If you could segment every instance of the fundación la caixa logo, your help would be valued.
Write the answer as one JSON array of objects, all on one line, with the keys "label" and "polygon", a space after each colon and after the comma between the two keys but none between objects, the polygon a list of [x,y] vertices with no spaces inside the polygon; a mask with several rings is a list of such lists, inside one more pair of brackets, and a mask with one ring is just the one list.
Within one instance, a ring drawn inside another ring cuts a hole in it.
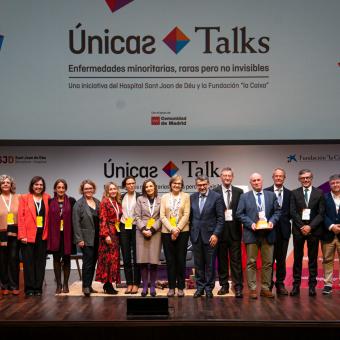
[{"label": "fundaci\u00f3n la caixa logo", "polygon": [[135,0],[105,0],[112,13],[115,12],[121,8],[134,1]]}]

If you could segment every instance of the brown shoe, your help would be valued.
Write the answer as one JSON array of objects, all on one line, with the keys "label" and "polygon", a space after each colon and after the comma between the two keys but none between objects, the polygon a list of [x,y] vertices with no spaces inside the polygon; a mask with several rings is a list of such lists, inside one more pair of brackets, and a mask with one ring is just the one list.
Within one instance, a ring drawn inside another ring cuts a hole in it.
[{"label": "brown shoe", "polygon": [[256,290],[249,290],[249,297],[252,299],[257,299],[257,294]]},{"label": "brown shoe", "polygon": [[138,285],[133,285],[131,292],[131,294],[137,294],[139,288]]},{"label": "brown shoe", "polygon": [[260,296],[270,298],[274,298],[274,294],[269,290],[261,290],[260,295]]}]

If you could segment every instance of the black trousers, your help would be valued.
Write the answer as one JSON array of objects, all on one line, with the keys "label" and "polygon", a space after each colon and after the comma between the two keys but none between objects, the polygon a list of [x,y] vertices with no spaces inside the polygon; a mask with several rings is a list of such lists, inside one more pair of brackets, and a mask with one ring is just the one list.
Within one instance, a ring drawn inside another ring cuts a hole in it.
[{"label": "black trousers", "polygon": [[95,271],[97,261],[98,257],[98,240],[96,239],[94,243],[94,246],[85,246],[81,249],[83,254],[82,274],[83,280],[82,284],[83,288],[90,288],[92,285],[92,283]]},{"label": "black trousers", "polygon": [[189,237],[189,232],[181,232],[174,242],[171,238],[171,233],[162,233],[161,235],[163,246],[165,256],[167,265],[167,271],[169,287],[171,289],[175,289],[176,287],[179,289],[185,289],[185,281],[186,259],[187,249]]},{"label": "black trousers", "polygon": [[42,288],[44,280],[45,273],[46,259],[47,241],[42,240],[42,230],[38,230],[36,236],[35,243],[31,243],[23,244],[21,248],[24,268],[25,293],[42,292]]},{"label": "black trousers", "polygon": [[1,288],[7,290],[19,290],[19,248],[20,250],[18,238],[13,236],[8,236],[7,242],[7,246],[0,247],[0,276]]},{"label": "black trousers", "polygon": [[229,261],[232,280],[234,285],[235,289],[243,289],[243,275],[242,270],[241,247],[241,241],[237,241],[229,239],[229,240],[218,243],[217,255],[218,257],[218,268],[219,282],[221,286],[227,286],[229,289]]},{"label": "black trousers", "polygon": [[199,235],[197,242],[192,244],[193,248],[195,269],[196,287],[197,290],[203,292],[201,291],[211,292],[215,285],[215,262],[217,251],[217,247],[212,247],[208,244],[204,244],[200,236]]},{"label": "black trousers", "polygon": [[[275,283],[273,278],[272,280],[272,287],[275,284],[276,287],[283,286],[286,276],[286,259],[289,241],[289,240],[283,238],[283,236],[278,231],[276,241],[274,244],[273,266],[273,268],[276,261],[276,279]],[[274,273],[274,268],[273,269],[272,273]]]},{"label": "black trousers", "polygon": [[295,235],[293,239],[294,249],[294,253],[293,276],[294,279],[293,284],[295,286],[300,286],[301,282],[302,268],[303,255],[304,247],[305,242],[307,242],[308,251],[308,255],[309,261],[308,260],[309,276],[309,287],[315,287],[317,284],[317,258],[318,252],[319,238],[312,235],[296,238]]},{"label": "black trousers", "polygon": [[141,277],[139,265],[137,264],[136,257],[136,227],[134,224],[131,230],[125,230],[125,224],[121,223],[120,226],[120,242],[123,260],[124,266],[124,272],[126,280],[127,285],[135,285],[140,286]]}]

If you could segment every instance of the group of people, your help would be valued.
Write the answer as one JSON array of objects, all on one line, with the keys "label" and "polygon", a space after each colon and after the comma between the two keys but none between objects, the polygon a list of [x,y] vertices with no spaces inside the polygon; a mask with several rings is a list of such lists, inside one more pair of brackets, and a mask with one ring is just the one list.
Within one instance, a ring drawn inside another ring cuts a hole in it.
[{"label": "group of people", "polygon": [[[212,190],[208,177],[198,176],[195,181],[197,192],[190,195],[182,191],[184,185],[182,176],[176,175],[170,178],[170,191],[160,197],[154,179],[148,179],[143,182],[141,193],[136,192],[136,179],[131,175],[122,181],[123,195],[115,181],[105,184],[102,200],[95,198],[96,184],[88,179],[82,181],[79,190],[81,197],[78,201],[67,195],[67,181],[58,178],[54,184],[54,196],[50,197],[45,191],[46,185],[43,177],[35,176],[30,182],[28,194],[17,195],[14,179],[7,175],[0,176],[0,278],[2,295],[19,295],[19,248],[21,252],[24,271],[24,287],[26,296],[41,295],[44,278],[47,252],[52,254],[56,285],[56,294],[69,292],[68,284],[71,267],[71,255],[80,249],[83,255],[82,276],[83,295],[88,296],[96,292],[92,287],[92,279],[102,282],[104,292],[108,294],[118,294],[115,284],[120,283],[120,250],[122,255],[126,282],[125,294],[137,294],[142,283],[141,296],[156,296],[156,280],[162,245],[166,259],[169,297],[185,295],[186,259],[189,236],[192,244],[194,259],[196,290],[193,297],[212,297],[216,278],[216,257],[220,288],[217,295],[229,294],[229,274],[230,270],[236,299],[243,297],[243,278],[241,249],[242,237],[246,247],[247,259],[246,269],[249,298],[257,299],[256,262],[259,249],[262,262],[260,296],[272,298],[274,285],[278,295],[289,295],[284,282],[286,275],[286,259],[289,240],[292,232],[294,245],[293,286],[290,296],[298,296],[300,291],[304,246],[307,241],[309,263],[309,296],[316,296],[317,256],[320,239],[323,253],[324,281],[323,294],[331,294],[335,251],[340,255],[340,175],[332,175],[329,181],[331,192],[325,195],[322,191],[312,186],[313,174],[306,168],[299,172],[300,188],[291,191],[284,187],[285,169],[278,168],[273,171],[273,186],[264,189],[262,175],[254,172],[250,177],[251,190],[245,193],[239,188],[232,185],[234,176],[232,168],[223,168],[220,174],[221,184]],[[276,265],[276,276],[274,280],[274,265]]]}]

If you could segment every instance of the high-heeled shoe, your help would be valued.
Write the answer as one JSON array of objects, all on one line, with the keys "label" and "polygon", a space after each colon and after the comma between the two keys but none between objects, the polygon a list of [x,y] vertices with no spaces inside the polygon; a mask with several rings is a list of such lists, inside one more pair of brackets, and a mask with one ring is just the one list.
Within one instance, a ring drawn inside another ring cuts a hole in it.
[{"label": "high-heeled shoe", "polygon": [[117,295],[118,293],[118,291],[114,289],[114,288],[112,284],[113,283],[107,282],[106,282],[103,287],[104,293],[111,295]]},{"label": "high-heeled shoe", "polygon": [[148,289],[144,290],[144,288],[141,293],[141,294],[142,297],[146,297],[148,294]]},{"label": "high-heeled shoe", "polygon": [[156,292],[155,287],[151,287],[150,290],[150,294],[153,298],[154,297],[156,296]]},{"label": "high-heeled shoe", "polygon": [[132,285],[128,285],[126,290],[125,290],[124,294],[131,294],[132,292],[133,285],[132,287]]},{"label": "high-heeled shoe", "polygon": [[132,287],[131,294],[137,294],[138,293],[138,289],[139,289],[138,285],[133,285]]}]

